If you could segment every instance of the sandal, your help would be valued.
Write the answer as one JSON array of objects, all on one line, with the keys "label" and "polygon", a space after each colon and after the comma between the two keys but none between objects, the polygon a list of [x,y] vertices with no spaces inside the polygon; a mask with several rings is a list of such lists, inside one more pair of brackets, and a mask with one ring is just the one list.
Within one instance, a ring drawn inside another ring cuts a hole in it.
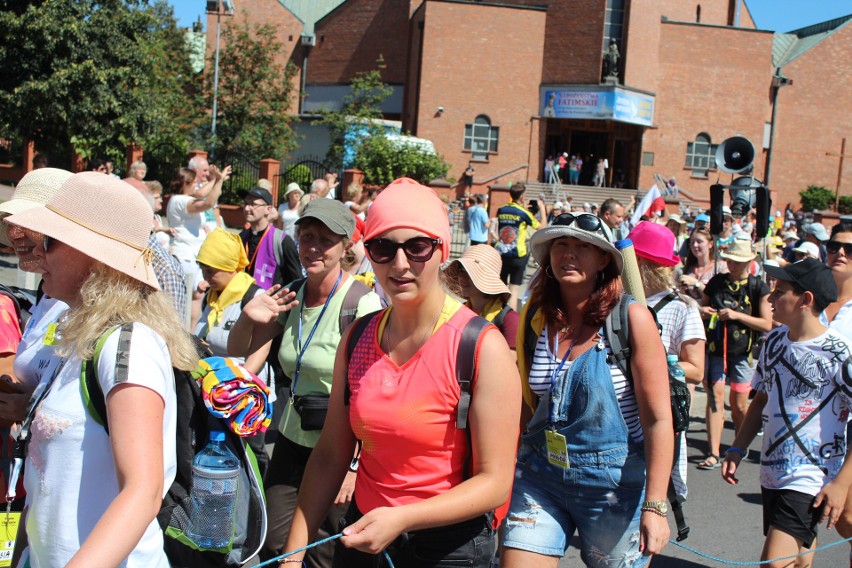
[{"label": "sandal", "polygon": [[699,463],[696,467],[701,470],[711,470],[719,468],[722,466],[719,455],[713,454],[708,454],[703,461]]}]

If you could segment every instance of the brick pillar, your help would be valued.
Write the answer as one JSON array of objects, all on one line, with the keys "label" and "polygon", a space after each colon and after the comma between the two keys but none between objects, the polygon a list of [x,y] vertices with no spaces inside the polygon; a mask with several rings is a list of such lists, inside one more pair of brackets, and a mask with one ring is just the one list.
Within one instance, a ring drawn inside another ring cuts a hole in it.
[{"label": "brick pillar", "polygon": [[445,180],[439,179],[441,180],[433,180],[429,182],[428,186],[440,197],[447,196],[451,201],[456,199],[456,195],[450,183]]},{"label": "brick pillar", "polygon": [[126,153],[126,164],[125,175],[129,175],[130,168],[133,163],[137,161],[142,161],[144,156],[144,148],[134,143],[127,144]]},{"label": "brick pillar", "polygon": [[23,155],[23,159],[24,173],[27,173],[33,170],[33,159],[35,155],[35,144],[33,140],[28,140],[24,148]]},{"label": "brick pillar", "polygon": [[273,207],[277,208],[279,195],[279,179],[278,175],[280,170],[280,161],[273,159],[262,159],[260,162],[260,166],[259,177],[270,181],[272,185],[272,189]]},{"label": "brick pillar", "polygon": [[201,157],[206,159],[208,157],[208,153],[205,151],[197,149],[193,149],[189,151],[189,159],[191,159],[195,157]]},{"label": "brick pillar", "polygon": [[345,191],[352,183],[356,183],[363,186],[364,172],[358,169],[348,169],[343,171],[343,178],[342,189],[341,193],[344,194],[343,196],[345,199]]}]

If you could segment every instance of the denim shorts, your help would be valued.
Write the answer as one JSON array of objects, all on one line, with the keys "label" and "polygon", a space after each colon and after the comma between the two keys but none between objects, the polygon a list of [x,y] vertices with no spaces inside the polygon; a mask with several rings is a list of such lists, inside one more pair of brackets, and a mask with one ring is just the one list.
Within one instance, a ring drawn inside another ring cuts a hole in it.
[{"label": "denim shorts", "polygon": [[562,558],[574,533],[578,531],[581,544],[581,557],[586,566],[646,566],[651,559],[639,551],[641,506],[646,479],[644,458],[638,451],[621,448],[608,451],[569,455],[570,466],[567,470],[551,464],[539,453],[522,444],[519,456],[509,512],[503,524],[503,546]]},{"label": "denim shorts", "polygon": [[755,369],[750,363],[748,355],[742,356],[728,356],[728,362],[727,375],[725,375],[724,368],[724,359],[720,357],[708,356],[707,361],[707,373],[706,375],[709,385],[724,380],[729,384],[732,391],[742,393],[749,393]]}]

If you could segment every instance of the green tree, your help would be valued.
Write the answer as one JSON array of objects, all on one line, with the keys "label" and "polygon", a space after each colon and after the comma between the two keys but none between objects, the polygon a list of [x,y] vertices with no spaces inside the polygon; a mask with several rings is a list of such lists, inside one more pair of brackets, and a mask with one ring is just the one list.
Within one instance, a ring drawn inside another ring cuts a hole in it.
[{"label": "green tree", "polygon": [[193,104],[185,86],[192,78],[184,73],[186,52],[182,45],[171,7],[163,0],[150,3],[143,0],[42,0],[22,1],[0,0],[0,135],[17,140],[34,139],[38,148],[58,153],[71,145],[86,158],[105,152],[114,156],[123,154],[123,147],[132,142],[144,144],[159,136],[179,136],[191,128]]},{"label": "green tree", "polygon": [[830,209],[834,202],[834,192],[824,187],[811,185],[799,193],[803,211],[809,211]]},{"label": "green tree", "polygon": [[[282,52],[283,45],[276,37],[276,29],[270,25],[251,26],[246,22],[232,24],[223,29],[219,65],[216,137],[212,141],[217,155],[226,155],[237,152],[254,159],[274,157],[280,159],[297,147],[298,139],[291,125],[294,117],[289,114],[295,95],[293,82],[298,70],[290,63],[283,65],[275,61],[276,55]],[[209,63],[207,102],[211,110],[213,99],[213,59]]]},{"label": "green tree", "polygon": [[366,184],[385,185],[400,177],[409,177],[422,184],[426,184],[433,180],[445,177],[449,170],[451,164],[446,163],[442,157],[412,144],[389,139],[385,134],[379,133],[366,140],[360,145],[353,165],[364,172]]},{"label": "green tree", "polygon": [[375,70],[357,73],[351,83],[351,92],[344,97],[340,110],[323,109],[319,111],[321,118],[319,122],[329,128],[331,142],[326,161],[337,166],[342,165],[344,160],[344,147],[349,146],[357,155],[361,142],[382,134],[382,128],[372,121],[382,118],[381,103],[392,94],[392,88],[382,81],[381,72],[385,65],[383,60],[380,56]]}]

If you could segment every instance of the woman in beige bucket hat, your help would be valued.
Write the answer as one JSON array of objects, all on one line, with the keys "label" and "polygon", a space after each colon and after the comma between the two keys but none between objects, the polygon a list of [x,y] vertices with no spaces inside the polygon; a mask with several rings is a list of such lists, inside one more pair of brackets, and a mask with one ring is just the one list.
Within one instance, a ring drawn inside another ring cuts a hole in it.
[{"label": "woman in beige bucket hat", "polygon": [[[49,377],[43,378],[38,401],[32,409],[25,480],[28,508],[26,527],[29,540],[29,561],[31,566],[115,566],[126,560],[129,565],[168,567],[157,517],[162,498],[175,476],[176,398],[172,368],[193,369],[198,357],[167,297],[159,289],[152,266],[148,243],[151,209],[143,197],[118,179],[86,171],[69,177],[47,203],[6,218],[9,224],[45,235],[34,251],[42,266],[45,293],[68,304],[69,309],[44,339],[53,343],[61,360]],[[97,378],[105,394],[109,432],[92,418],[83,397],[80,382],[83,361],[93,359],[96,343],[104,337],[97,361]]]},{"label": "woman in beige bucket hat", "polygon": [[475,245],[466,249],[461,257],[450,262],[444,269],[447,285],[453,293],[467,301],[466,305],[480,316],[493,323],[499,328],[511,349],[515,349],[517,329],[519,318],[518,313],[506,304],[511,293],[505,283],[500,280],[500,274],[502,263],[500,255],[494,248],[488,245]]}]

